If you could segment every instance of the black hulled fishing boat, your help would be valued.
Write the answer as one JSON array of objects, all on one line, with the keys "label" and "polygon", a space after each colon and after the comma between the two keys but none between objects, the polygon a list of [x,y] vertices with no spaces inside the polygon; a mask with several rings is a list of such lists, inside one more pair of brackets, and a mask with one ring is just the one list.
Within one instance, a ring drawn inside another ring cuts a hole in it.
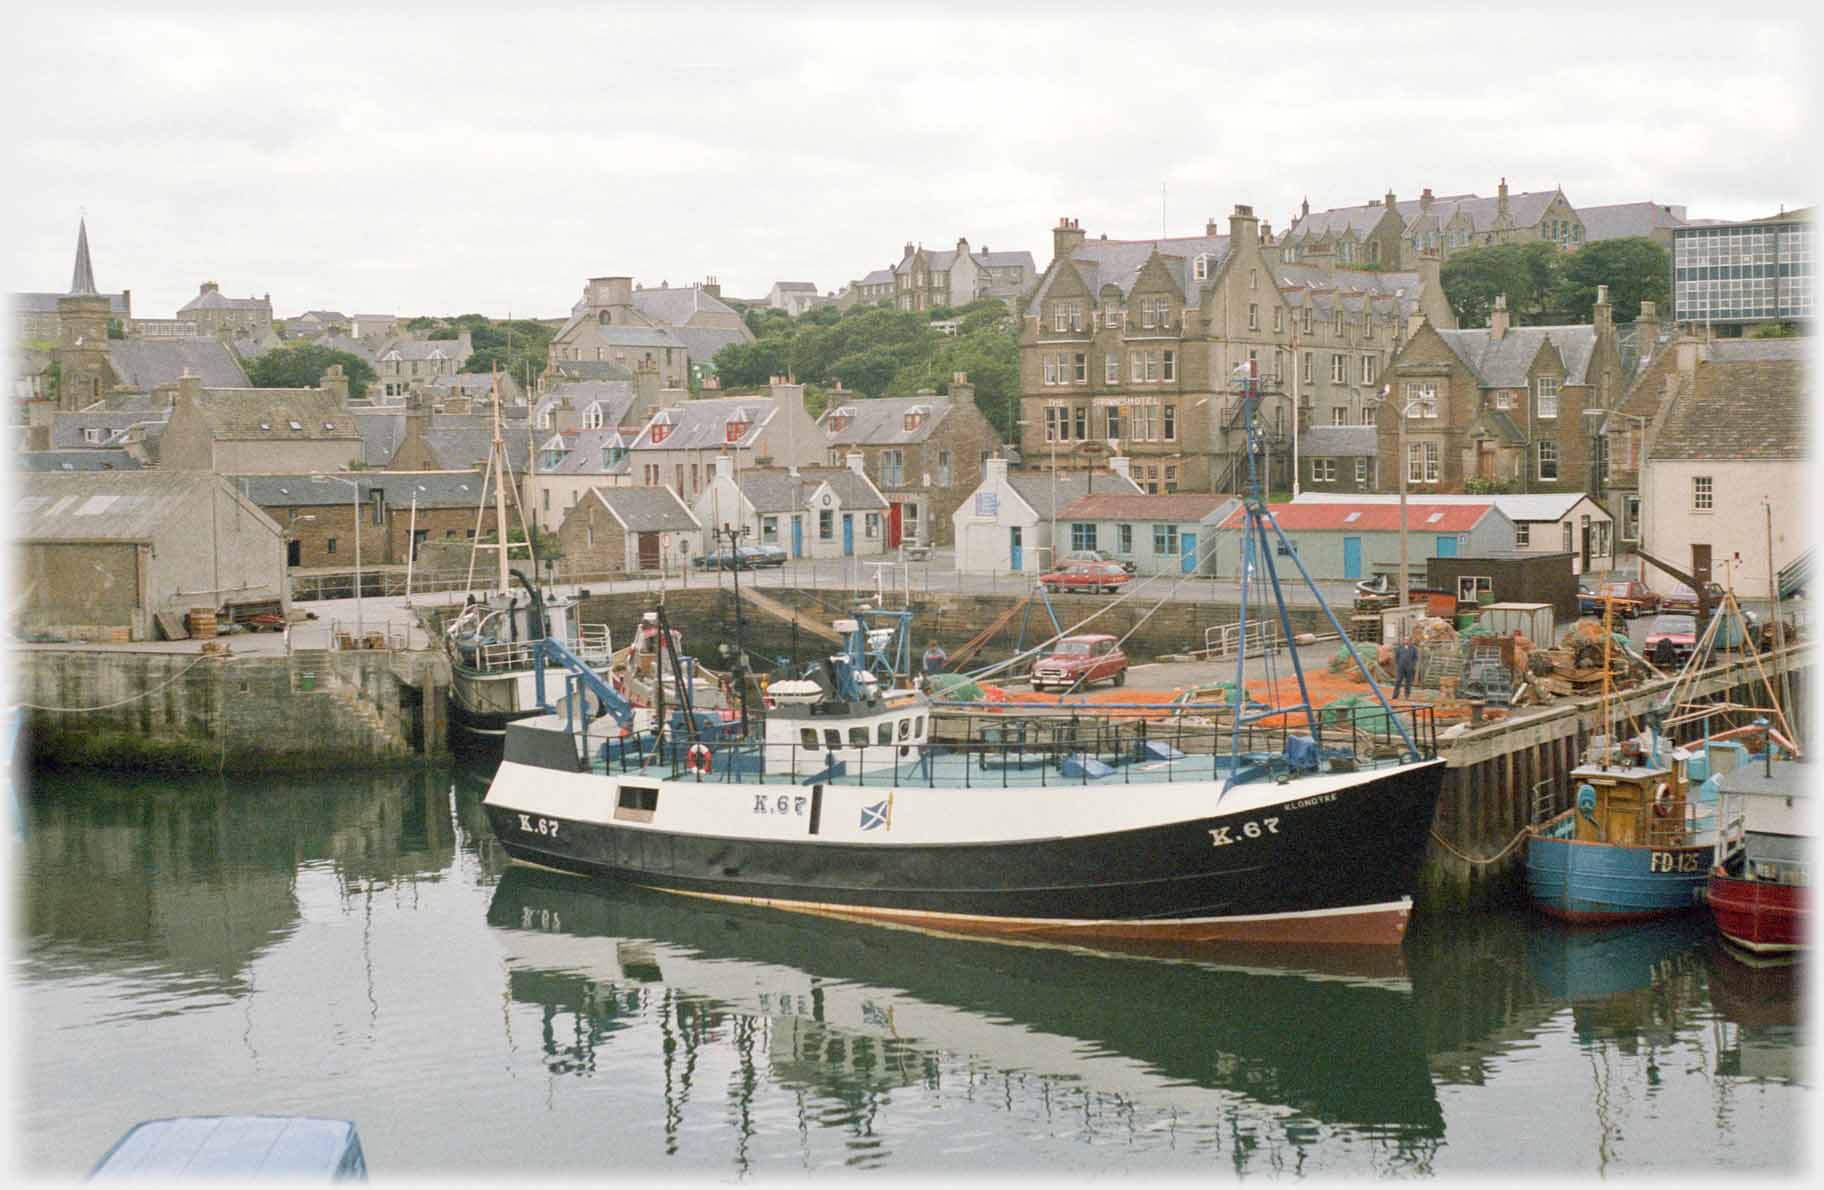
[{"label": "black hulled fishing boat", "polygon": [[[928,698],[869,659],[906,654],[864,610],[834,625],[847,644],[800,679],[772,684],[763,721],[730,722],[690,705],[658,706],[652,730],[638,730],[631,702],[557,641],[540,641],[537,700],[554,712],[513,722],[483,809],[509,856],[524,863],[697,896],[953,932],[1023,938],[1397,944],[1405,932],[1442,778],[1428,707],[1390,708],[1338,625],[1337,630],[1380,704],[1328,720],[1312,705],[1294,652],[1298,700],[1273,706],[1238,706],[1227,722],[1150,734],[1146,724],[1053,723],[1041,731],[973,731],[965,742],[934,742]],[[1283,636],[1293,636],[1273,563],[1276,544],[1311,583],[1270,514],[1254,471],[1258,398],[1251,373],[1242,392],[1250,445],[1241,599],[1244,641],[1250,583],[1271,594]],[[663,629],[656,639],[676,677],[655,691],[692,689]]]}]

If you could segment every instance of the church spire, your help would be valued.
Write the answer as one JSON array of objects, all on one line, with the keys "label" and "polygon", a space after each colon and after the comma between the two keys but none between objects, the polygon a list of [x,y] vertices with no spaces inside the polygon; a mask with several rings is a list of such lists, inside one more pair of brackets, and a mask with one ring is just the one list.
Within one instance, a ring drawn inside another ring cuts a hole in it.
[{"label": "church spire", "polygon": [[79,221],[79,235],[70,292],[71,296],[96,296],[98,293],[93,275],[89,249],[86,233],[86,218]]}]

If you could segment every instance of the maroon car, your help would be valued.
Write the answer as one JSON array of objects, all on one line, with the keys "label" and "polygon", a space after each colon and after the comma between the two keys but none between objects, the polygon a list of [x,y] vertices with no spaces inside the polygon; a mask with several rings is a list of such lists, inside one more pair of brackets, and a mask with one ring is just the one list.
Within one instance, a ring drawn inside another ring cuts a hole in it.
[{"label": "maroon car", "polygon": [[1630,618],[1659,611],[1660,596],[1639,580],[1612,580],[1602,583],[1596,593],[1598,608],[1605,599],[1613,606],[1616,615],[1625,618]]},{"label": "maroon car", "polygon": [[1643,650],[1648,659],[1661,668],[1681,663],[1691,655],[1696,645],[1696,622],[1694,616],[1685,614],[1661,614],[1652,623],[1643,641]]},{"label": "maroon car", "polygon": [[1093,682],[1107,680],[1118,686],[1124,684],[1128,661],[1115,636],[1101,634],[1069,636],[1058,643],[1053,653],[1035,664],[1031,676],[1031,685],[1036,692],[1050,689],[1065,690],[1084,687]]},{"label": "maroon car", "polygon": [[[1691,587],[1680,584],[1662,599],[1659,610],[1663,612],[1680,612],[1696,615],[1699,610],[1699,599],[1697,594]],[[1711,609],[1715,609],[1721,606],[1724,594],[1724,590],[1720,584],[1713,582],[1706,584],[1706,592]]]},{"label": "maroon car", "polygon": [[1106,562],[1077,562],[1040,576],[1040,581],[1048,592],[1057,593],[1061,590],[1112,592],[1130,581],[1130,577],[1119,564]]}]

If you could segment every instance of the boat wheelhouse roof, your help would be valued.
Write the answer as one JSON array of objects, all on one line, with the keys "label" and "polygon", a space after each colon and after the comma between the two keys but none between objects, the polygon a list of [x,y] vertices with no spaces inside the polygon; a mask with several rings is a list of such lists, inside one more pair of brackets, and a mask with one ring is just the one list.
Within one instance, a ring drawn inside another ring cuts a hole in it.
[{"label": "boat wheelhouse roof", "polygon": [[1799,762],[1790,760],[1774,760],[1771,765],[1771,776],[1768,772],[1769,765],[1764,760],[1751,760],[1718,777],[1718,790],[1720,794],[1789,798],[1811,796],[1810,779],[1815,776]]}]

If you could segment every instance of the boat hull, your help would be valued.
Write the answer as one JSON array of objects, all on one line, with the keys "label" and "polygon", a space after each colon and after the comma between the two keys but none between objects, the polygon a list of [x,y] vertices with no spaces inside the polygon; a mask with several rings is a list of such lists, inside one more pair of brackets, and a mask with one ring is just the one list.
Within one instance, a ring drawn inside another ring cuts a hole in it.
[{"label": "boat hull", "polygon": [[[763,837],[657,829],[652,825],[552,817],[545,809],[567,803],[541,797],[540,768],[507,763],[498,775],[483,808],[509,856],[520,862],[685,894],[886,924],[1006,938],[1397,944],[1403,937],[1442,779],[1440,761],[1356,775],[1322,795],[1302,798],[1294,781],[1278,801],[1235,799],[1237,812],[1070,834],[1069,790],[1054,790],[1059,821],[1031,823],[1042,835],[985,841],[890,841]],[[908,821],[917,818],[922,800],[951,818],[977,813],[992,821],[995,791],[916,787],[892,791]],[[719,797],[727,787],[661,781],[659,800]],[[734,786],[732,800],[779,797],[785,785]],[[1103,799],[1144,798],[1143,790],[1094,789]],[[1206,805],[1217,805],[1220,786],[1211,781]]]},{"label": "boat hull", "polygon": [[1610,844],[1553,837],[1541,829],[1527,840],[1526,871],[1529,896],[1536,909],[1550,916],[1578,923],[1603,923],[1650,919],[1702,909],[1713,847],[1709,841],[1674,847]]},{"label": "boat hull", "polygon": [[1708,877],[1707,899],[1718,931],[1731,943],[1757,954],[1777,954],[1794,952],[1804,948],[1810,913],[1808,890],[1803,886],[1740,879],[1713,870]]}]

